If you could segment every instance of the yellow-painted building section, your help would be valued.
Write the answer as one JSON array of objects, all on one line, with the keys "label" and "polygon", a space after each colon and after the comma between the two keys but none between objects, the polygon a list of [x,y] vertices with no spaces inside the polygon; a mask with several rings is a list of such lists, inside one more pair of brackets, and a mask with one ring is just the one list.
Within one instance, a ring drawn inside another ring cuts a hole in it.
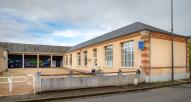
[{"label": "yellow-painted building section", "polygon": [[[149,42],[146,47],[148,47],[148,53],[144,54],[148,54],[148,58],[142,56],[142,51],[138,49],[138,41],[143,39],[141,37],[146,35],[148,36],[153,32],[145,31],[140,31],[140,32],[128,35],[118,38],[103,42],[73,51],[71,52],[65,53],[65,58],[67,54],[69,56],[70,56],[71,53],[72,55],[72,65],[70,65],[70,57],[69,57],[68,58],[68,65],[65,64],[65,68],[66,67],[74,69],[78,69],[90,71],[91,69],[96,68],[100,69],[105,72],[117,72],[118,70],[127,71],[134,71],[137,69],[141,68],[141,66],[148,65],[149,67],[150,75],[154,75],[171,74],[172,53],[171,45],[171,41],[166,39],[154,38],[151,37]],[[186,43],[184,42],[180,42],[174,41],[174,72],[177,73],[186,73],[186,48]],[[121,61],[121,43],[125,42],[129,42],[127,41],[133,41],[134,45],[134,66],[132,67],[123,67]],[[105,46],[109,46],[107,45],[112,45],[113,47],[113,65],[112,67],[108,67],[106,66],[105,55]],[[93,58],[94,60],[93,53],[93,49],[97,49],[97,67],[94,67]],[[84,61],[83,52],[87,51],[88,58],[88,62],[87,66],[84,65]],[[80,51],[81,57],[81,65],[78,65],[77,55]],[[142,60],[145,60],[143,59],[147,59],[149,60],[148,64],[143,64]]]},{"label": "yellow-painted building section", "polygon": [[[140,68],[141,62],[141,52],[138,48],[138,42],[140,39],[140,35],[136,33],[135,33],[133,37],[129,37],[127,36],[124,40],[124,37],[123,37],[113,40],[105,42],[92,46],[91,46],[84,48],[71,52],[65,54],[65,58],[67,54],[69,56],[71,53],[72,55],[72,66],[70,65],[65,65],[65,67],[69,67],[70,68],[86,70],[90,71],[92,69],[96,67],[94,67],[93,58],[94,60],[93,53],[93,49],[97,49],[97,68],[101,69],[102,71],[111,72],[117,72],[119,70],[135,71],[136,69]],[[123,67],[121,63],[121,43],[125,42],[129,42],[127,41],[133,41],[134,47],[134,67]],[[106,66],[105,55],[105,46],[109,46],[107,45],[112,45],[113,47],[113,65],[112,67],[108,67]],[[86,66],[84,66],[84,61],[83,52],[86,51],[88,52],[88,65]],[[80,52],[81,56],[81,64],[80,67],[77,63],[77,53]],[[69,59],[68,59],[69,61],[71,60]]]},{"label": "yellow-painted building section", "polygon": [[[142,69],[146,74],[146,76],[149,76],[155,78],[152,80],[164,80],[159,78],[161,78],[161,77],[165,78],[171,76],[172,57],[171,40],[161,37],[163,35],[168,36],[170,35],[164,34],[160,34],[160,36],[156,35],[154,36],[152,35],[157,34],[147,30],[142,30],[144,31],[141,31],[130,34],[113,39],[102,42],[82,48],[69,52],[63,53],[64,55],[64,67],[72,69],[84,70],[85,71],[90,71],[93,69],[99,69],[103,71],[104,72],[118,72],[119,70],[126,71],[135,71],[138,69]],[[178,75],[176,73],[180,73],[179,78],[183,78],[185,73],[188,73],[187,68],[188,64],[187,59],[188,59],[187,54],[187,46],[186,42],[178,40],[174,41],[174,70],[175,74]],[[129,41],[133,41],[134,64],[133,67],[123,67],[122,64],[122,43],[127,42]],[[107,65],[106,67],[105,52],[105,47],[110,45],[114,46],[113,47],[113,65],[109,67]],[[0,72],[1,72],[7,69],[6,67],[7,62],[4,56],[4,50],[0,48]],[[138,47],[138,42],[142,39],[145,43],[145,49],[141,50]],[[94,49],[97,49],[97,66],[94,66]],[[87,51],[87,65],[85,65],[84,58],[84,52]],[[78,57],[77,57],[80,52],[80,65],[78,65]],[[184,37],[180,37],[181,39],[185,39]],[[40,70],[38,69],[33,69],[36,70]],[[45,70],[47,69],[42,69]]]},{"label": "yellow-painted building section", "polygon": [[[151,63],[150,61],[151,67],[151,75],[157,75],[171,73],[172,59],[172,53],[171,42],[170,40],[166,40],[154,38],[151,38]],[[186,43],[180,42],[178,42],[174,41],[174,72],[177,73],[186,73]]]}]

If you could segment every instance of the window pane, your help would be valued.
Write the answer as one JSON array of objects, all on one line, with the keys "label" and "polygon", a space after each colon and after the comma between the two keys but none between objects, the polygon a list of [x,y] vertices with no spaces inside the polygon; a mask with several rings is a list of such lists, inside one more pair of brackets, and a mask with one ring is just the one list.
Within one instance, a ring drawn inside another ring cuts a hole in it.
[{"label": "window pane", "polygon": [[134,57],[133,53],[134,55],[133,50],[133,41],[129,41],[131,42],[126,42],[122,43],[122,54],[121,52],[122,56],[122,66],[127,67],[132,67],[134,62],[133,63],[134,59]]},{"label": "window pane", "polygon": [[86,66],[88,64],[87,60],[88,61],[87,51],[84,51],[83,54],[84,59],[83,57],[84,61],[84,65]]},{"label": "window pane", "polygon": [[112,66],[113,64],[113,53],[112,49],[113,51],[112,46],[106,46],[105,49],[105,54],[106,66]]}]

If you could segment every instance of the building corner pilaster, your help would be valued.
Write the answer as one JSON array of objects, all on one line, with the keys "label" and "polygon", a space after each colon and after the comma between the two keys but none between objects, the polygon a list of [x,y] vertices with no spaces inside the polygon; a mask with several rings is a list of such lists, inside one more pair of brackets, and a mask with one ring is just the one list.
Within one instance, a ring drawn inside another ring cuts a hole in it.
[{"label": "building corner pilaster", "polygon": [[150,74],[150,32],[147,30],[142,30],[144,31],[140,31],[141,39],[143,42],[144,40],[144,49],[142,49],[141,54],[141,68],[144,72],[146,76],[149,76]]}]

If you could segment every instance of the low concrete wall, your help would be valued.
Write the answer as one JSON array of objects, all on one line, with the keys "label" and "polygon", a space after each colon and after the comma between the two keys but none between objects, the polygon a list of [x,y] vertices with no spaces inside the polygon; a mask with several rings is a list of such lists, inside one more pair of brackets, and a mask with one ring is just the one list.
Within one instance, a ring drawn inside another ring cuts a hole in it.
[{"label": "low concrete wall", "polygon": [[43,92],[48,91],[63,90],[72,89],[87,88],[96,87],[113,86],[119,86],[131,84],[134,84],[135,79],[136,80],[140,83],[145,81],[144,75],[142,73],[138,78],[135,74],[123,75],[118,75],[106,76],[100,75],[85,77],[77,77],[59,78],[39,78],[41,77],[40,73],[37,73],[36,76],[36,92]]},{"label": "low concrete wall", "polygon": [[[167,74],[163,74],[157,75],[151,75],[150,78],[150,82],[154,82],[165,81],[171,81],[171,73]],[[174,80],[187,79],[190,77],[190,73],[189,73],[183,72],[185,73],[175,73],[174,76]]]}]

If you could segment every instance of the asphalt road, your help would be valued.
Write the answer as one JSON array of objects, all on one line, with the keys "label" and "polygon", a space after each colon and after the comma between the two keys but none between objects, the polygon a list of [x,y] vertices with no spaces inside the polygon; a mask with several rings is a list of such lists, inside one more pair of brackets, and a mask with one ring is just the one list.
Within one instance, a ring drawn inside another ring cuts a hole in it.
[{"label": "asphalt road", "polygon": [[97,96],[84,98],[80,98],[67,100],[66,99],[60,100],[46,101],[49,102],[191,102],[191,84],[184,84],[186,85],[181,85],[177,86],[169,87],[154,89],[145,91],[131,92],[117,94],[107,95]]}]

